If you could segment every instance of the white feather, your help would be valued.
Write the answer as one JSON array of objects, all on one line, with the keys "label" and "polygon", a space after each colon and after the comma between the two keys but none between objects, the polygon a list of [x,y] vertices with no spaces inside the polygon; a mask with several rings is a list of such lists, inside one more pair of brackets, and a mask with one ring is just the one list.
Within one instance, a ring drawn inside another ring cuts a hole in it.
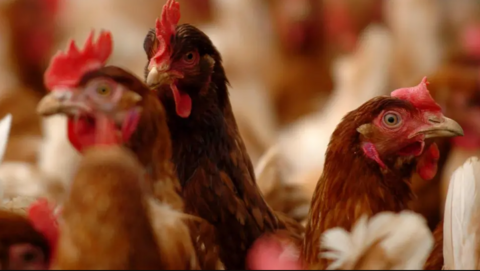
[{"label": "white feather", "polygon": [[355,223],[350,234],[342,228],[337,228],[331,229],[325,232],[322,238],[321,248],[328,251],[323,253],[322,252],[321,257],[333,260],[328,269],[353,269],[365,255],[373,251],[373,246],[378,246],[384,253],[375,260],[375,266],[379,268],[388,266],[391,269],[421,269],[433,247],[434,240],[424,218],[417,214],[409,211],[404,211],[397,214],[390,212],[379,213],[368,220],[366,215],[362,217]]},{"label": "white feather", "polygon": [[11,114],[7,114],[1,121],[0,119],[0,162],[2,161],[5,153],[8,141],[10,129],[11,128],[12,118]]},{"label": "white feather", "polygon": [[[10,132],[12,120],[12,116],[11,114],[7,114],[1,121],[0,119],[0,162],[2,162],[6,150]],[[3,199],[5,191],[4,185],[0,185],[0,199]]]},{"label": "white feather", "polygon": [[264,195],[269,193],[275,186],[280,180],[278,173],[278,161],[279,149],[277,145],[275,145],[267,150],[260,158],[255,168],[255,172],[257,184]]},{"label": "white feather", "polygon": [[478,196],[480,187],[480,160],[476,157],[471,157],[460,167],[453,173],[450,182],[445,205],[444,226],[444,255],[445,269],[477,269],[476,250],[476,246],[478,242],[476,232],[478,221],[475,216],[478,216],[480,200]]}]

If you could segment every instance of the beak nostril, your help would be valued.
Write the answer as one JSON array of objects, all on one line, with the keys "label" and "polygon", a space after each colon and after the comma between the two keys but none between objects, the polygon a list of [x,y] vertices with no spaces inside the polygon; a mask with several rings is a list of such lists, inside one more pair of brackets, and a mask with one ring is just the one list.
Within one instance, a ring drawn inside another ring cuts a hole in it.
[{"label": "beak nostril", "polygon": [[54,91],[56,92],[52,92],[53,96],[59,101],[62,102],[68,100],[72,97],[72,93],[69,91]]},{"label": "beak nostril", "polygon": [[428,119],[429,121],[430,122],[439,124],[437,123],[441,123],[441,120],[435,117],[431,117]]}]

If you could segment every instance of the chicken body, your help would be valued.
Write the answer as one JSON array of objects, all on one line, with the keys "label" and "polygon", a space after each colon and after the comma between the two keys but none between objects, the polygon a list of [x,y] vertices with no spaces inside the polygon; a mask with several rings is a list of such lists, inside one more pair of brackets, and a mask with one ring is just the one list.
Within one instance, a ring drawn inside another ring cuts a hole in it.
[{"label": "chicken body", "polygon": [[57,256],[54,263],[54,269],[78,269],[157,270],[164,268],[147,209],[147,202],[142,185],[142,168],[133,155],[125,150],[118,148],[100,148],[87,151],[84,156],[72,185],[70,194],[64,204],[60,226],[61,232]]},{"label": "chicken body", "polygon": [[[216,238],[220,247],[220,257],[226,269],[244,269],[247,250],[261,234],[292,226],[291,231],[299,241],[302,228],[293,220],[277,216],[265,202],[256,184],[253,167],[237,127],[228,96],[227,80],[220,55],[208,37],[198,29],[188,24],[179,25],[171,18],[179,18],[178,3],[169,0],[165,6],[162,15],[162,21],[158,21],[156,31],[150,31],[143,44],[149,60],[146,70],[146,83],[156,90],[160,99],[165,107],[172,141],[173,153],[172,158],[182,189],[186,212],[202,217],[216,227]],[[173,30],[172,35],[160,33]]]},{"label": "chicken body", "polygon": [[[315,190],[308,221],[303,250],[304,261],[310,265],[318,263],[317,255],[320,251],[318,243],[323,232],[334,227],[340,227],[350,230],[354,222],[363,215],[372,216],[383,211],[399,212],[408,208],[407,203],[411,198],[410,179],[416,171],[423,179],[428,180],[434,177],[439,156],[438,149],[435,143],[431,143],[430,138],[461,135],[463,131],[456,122],[443,116],[439,107],[429,95],[425,79],[420,85],[414,88],[398,90],[392,93],[392,97],[378,97],[368,101],[357,109],[347,114],[332,135],[326,155],[324,170]],[[399,92],[410,90],[409,94],[424,98],[410,98],[415,96],[398,96]],[[326,262],[322,260],[320,266],[325,267]],[[348,170],[343,169],[348,164]]]}]

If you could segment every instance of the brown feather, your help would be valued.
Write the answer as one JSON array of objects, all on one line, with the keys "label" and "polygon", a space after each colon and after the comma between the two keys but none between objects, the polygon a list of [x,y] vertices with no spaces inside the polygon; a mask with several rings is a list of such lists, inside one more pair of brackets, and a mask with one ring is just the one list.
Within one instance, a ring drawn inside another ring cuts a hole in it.
[{"label": "brown feather", "polygon": [[73,181],[70,194],[65,202],[60,223],[60,237],[58,247],[58,252],[54,261],[54,269],[132,269],[155,270],[162,269],[163,265],[150,221],[147,212],[147,204],[142,185],[142,168],[131,154],[123,149],[115,148],[108,149],[103,148],[90,150],[86,152]]},{"label": "brown feather", "polygon": [[433,249],[431,253],[424,266],[424,270],[442,270],[444,265],[443,248],[443,220],[437,227],[433,233],[435,242]]}]

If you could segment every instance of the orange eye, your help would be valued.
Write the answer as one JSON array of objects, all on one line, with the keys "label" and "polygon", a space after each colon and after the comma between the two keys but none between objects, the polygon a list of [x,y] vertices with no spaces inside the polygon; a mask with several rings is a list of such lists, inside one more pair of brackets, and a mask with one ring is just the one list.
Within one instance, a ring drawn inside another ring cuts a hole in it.
[{"label": "orange eye", "polygon": [[111,93],[111,89],[109,85],[105,84],[100,84],[96,89],[96,93],[103,96],[107,96]]}]

